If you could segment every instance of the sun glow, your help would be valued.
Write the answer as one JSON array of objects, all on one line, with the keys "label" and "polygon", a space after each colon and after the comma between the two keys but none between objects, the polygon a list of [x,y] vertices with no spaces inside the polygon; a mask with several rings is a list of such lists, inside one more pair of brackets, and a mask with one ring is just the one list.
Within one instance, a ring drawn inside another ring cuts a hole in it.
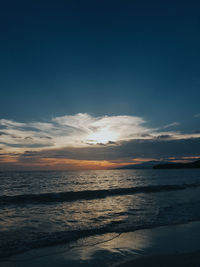
[{"label": "sun glow", "polygon": [[100,130],[99,131],[93,132],[87,136],[86,143],[91,144],[106,144],[110,142],[115,142],[117,139],[118,135],[119,134],[107,128],[104,128]]}]

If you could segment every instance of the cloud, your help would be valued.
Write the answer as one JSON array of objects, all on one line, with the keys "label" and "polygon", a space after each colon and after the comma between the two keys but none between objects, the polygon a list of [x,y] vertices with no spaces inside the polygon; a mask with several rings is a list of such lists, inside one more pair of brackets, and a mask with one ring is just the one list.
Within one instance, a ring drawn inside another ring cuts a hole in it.
[{"label": "cloud", "polygon": [[[163,128],[152,128],[147,126],[147,122],[142,118],[137,116],[100,116],[96,117],[85,113],[77,113],[79,114],[55,117],[50,120],[45,122],[29,122],[23,123],[10,120],[0,120],[0,152],[1,162],[0,167],[4,166],[13,166],[20,169],[21,167],[44,169],[53,168],[64,169],[71,164],[76,168],[90,166],[90,168],[99,164],[102,168],[106,166],[111,166],[123,164],[129,164],[136,158],[146,159],[150,158],[161,159],[171,157],[186,157],[199,156],[200,146],[200,133],[181,133],[177,131],[168,130],[162,131]],[[177,121],[163,127],[167,129],[172,126],[178,126]],[[85,162],[90,160],[90,163]]]},{"label": "cloud", "polygon": [[52,120],[48,122],[35,122],[21,123],[10,120],[0,120],[0,127],[4,127],[1,130],[0,143],[14,148],[19,147],[23,148],[34,147],[50,147],[59,148],[65,146],[73,146],[77,147],[98,144],[109,144],[114,143],[120,140],[128,140],[140,137],[145,138],[155,130],[144,126],[145,122],[142,118],[134,116],[104,116],[94,117],[88,114],[79,113],[75,115],[69,115],[52,118]]},{"label": "cloud", "polygon": [[[151,128],[147,126],[147,122],[142,118],[137,116],[101,116],[95,117],[85,113],[77,113],[79,114],[56,117],[46,122],[31,122],[23,123],[10,120],[0,119],[0,125],[1,129],[0,134],[0,145],[4,145],[9,151],[16,150],[23,152],[29,148],[35,148],[35,150],[43,148],[54,148],[54,149],[66,147],[85,147],[93,145],[97,146],[108,145],[116,145],[121,142],[139,139],[180,139],[196,137],[200,136],[200,133],[188,134],[182,134],[176,131],[161,131],[160,128]],[[174,122],[163,127],[164,128],[169,128],[173,126],[177,126],[179,122]]]},{"label": "cloud", "polygon": [[72,127],[74,130],[74,134],[77,130],[82,136],[82,141],[88,144],[114,142],[118,140],[130,139],[138,136],[142,134],[151,132],[153,130],[142,125],[146,122],[142,118],[134,116],[108,116],[92,117],[91,115],[79,113],[73,116],[66,116],[54,118],[53,121],[61,126]]},{"label": "cloud", "polygon": [[28,150],[21,153],[12,153],[2,154],[0,168],[8,166],[12,168],[24,169],[64,169],[62,170],[70,169],[84,169],[91,168],[89,169],[102,168],[111,168],[128,164],[131,164],[135,161],[140,162],[147,161],[152,159],[157,160],[171,161],[180,160],[194,160],[200,157],[200,138],[192,138],[188,139],[140,139],[125,141],[117,145],[103,146],[72,147],[68,147],[55,149],[45,149],[38,151]]},{"label": "cloud", "polygon": [[189,139],[167,140],[161,140],[155,139],[149,140],[139,139],[121,142],[119,145],[111,146],[92,146],[79,148],[77,147],[69,147],[58,149],[50,149],[38,151],[26,151],[20,155],[20,159],[23,160],[27,158],[31,158],[35,157],[40,158],[58,158],[80,160],[117,160],[121,159],[122,161],[127,160],[131,160],[135,158],[148,158],[152,157],[156,159],[161,158],[167,158],[175,156],[178,157],[185,157],[198,156],[200,149],[200,138],[191,138]]},{"label": "cloud", "polygon": [[11,127],[21,127],[25,126],[25,123],[21,123],[10,120],[2,119],[0,119],[0,126]]},{"label": "cloud", "polygon": [[174,122],[169,124],[168,124],[163,127],[164,129],[173,127],[178,126],[181,124],[178,122]]},{"label": "cloud", "polygon": [[198,113],[194,115],[195,118],[199,118],[200,117],[200,113]]}]

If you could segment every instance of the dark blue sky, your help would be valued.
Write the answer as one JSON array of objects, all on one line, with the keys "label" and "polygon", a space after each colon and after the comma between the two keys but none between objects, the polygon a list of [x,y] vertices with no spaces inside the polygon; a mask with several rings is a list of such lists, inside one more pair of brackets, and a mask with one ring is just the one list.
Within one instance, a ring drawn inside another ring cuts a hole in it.
[{"label": "dark blue sky", "polygon": [[200,1],[144,1],[140,0],[124,1],[70,1],[66,0],[48,1],[10,1],[1,1],[0,12],[0,85],[1,94],[0,103],[0,114],[1,118],[23,121],[45,120],[55,116],[85,112],[95,116],[102,115],[136,115],[141,116],[150,121],[152,126],[163,125],[176,121],[181,123],[179,129],[190,131],[199,130],[199,118],[194,118],[195,114],[200,113],[199,103],[200,89]]}]

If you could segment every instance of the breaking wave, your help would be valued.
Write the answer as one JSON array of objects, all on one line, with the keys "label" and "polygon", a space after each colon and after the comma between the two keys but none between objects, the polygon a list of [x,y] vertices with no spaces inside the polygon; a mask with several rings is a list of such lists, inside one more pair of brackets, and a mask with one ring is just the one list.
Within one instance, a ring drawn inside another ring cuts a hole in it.
[{"label": "breaking wave", "polygon": [[200,187],[200,184],[185,184],[181,185],[171,185],[145,186],[126,188],[121,188],[97,190],[74,191],[64,192],[53,193],[33,194],[27,194],[11,196],[5,196],[7,195],[0,196],[0,205],[25,204],[47,204],[53,202],[66,202],[82,200],[97,199],[109,197],[114,196],[118,196],[135,194],[140,193],[149,193],[169,191],[182,190],[189,188]]}]

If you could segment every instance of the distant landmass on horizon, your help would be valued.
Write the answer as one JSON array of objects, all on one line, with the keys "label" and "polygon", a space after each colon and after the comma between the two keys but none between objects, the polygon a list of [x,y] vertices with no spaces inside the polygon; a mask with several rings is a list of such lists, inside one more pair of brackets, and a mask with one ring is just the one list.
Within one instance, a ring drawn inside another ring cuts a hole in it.
[{"label": "distant landmass on horizon", "polygon": [[197,161],[186,163],[173,163],[163,164],[159,164],[152,167],[155,169],[178,169],[193,168],[200,168],[200,160],[197,160]]},{"label": "distant landmass on horizon", "polygon": [[178,169],[195,168],[200,168],[200,160],[197,160],[197,161],[186,163],[178,163],[164,162],[160,163],[159,161],[151,161],[139,164],[132,164],[125,166],[117,168],[118,169]]}]

